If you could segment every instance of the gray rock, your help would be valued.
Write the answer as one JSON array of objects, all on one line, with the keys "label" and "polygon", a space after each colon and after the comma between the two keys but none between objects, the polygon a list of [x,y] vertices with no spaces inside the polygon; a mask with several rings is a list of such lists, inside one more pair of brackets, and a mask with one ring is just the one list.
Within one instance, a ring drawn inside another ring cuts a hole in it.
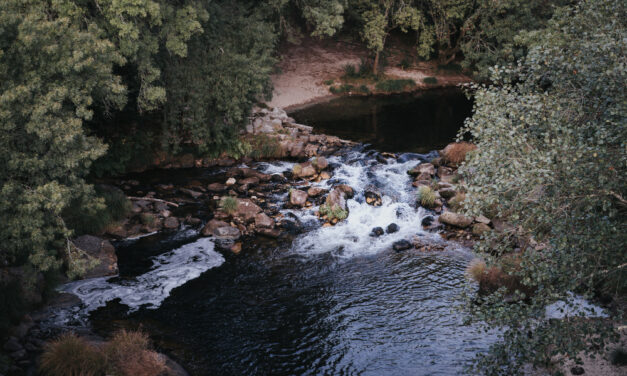
[{"label": "gray rock", "polygon": [[301,207],[305,205],[308,197],[308,193],[301,190],[299,190],[294,189],[290,191],[290,195],[289,200],[290,200],[290,204],[294,206],[299,206]]},{"label": "gray rock", "polygon": [[383,228],[379,227],[374,227],[376,228],[373,228],[370,234],[370,236],[374,237],[378,237],[384,234],[384,232]]},{"label": "gray rock", "polygon": [[95,236],[88,235],[84,235],[72,241],[75,246],[83,251],[88,255],[97,259],[99,263],[85,274],[84,278],[92,278],[113,275],[118,273],[117,257],[113,245],[108,241]]},{"label": "gray rock", "polygon": [[170,216],[170,217],[164,219],[163,226],[168,229],[178,229],[179,225],[179,220],[175,217]]},{"label": "gray rock", "polygon": [[255,216],[255,227],[258,228],[274,228],[275,225],[274,220],[264,213],[260,213]]},{"label": "gray rock", "polygon": [[229,227],[229,224],[223,221],[212,219],[205,225],[201,231],[202,235],[205,236],[215,235],[215,231],[217,228],[224,227]]},{"label": "gray rock", "polygon": [[388,225],[386,230],[388,234],[394,233],[398,232],[400,228],[397,224],[393,223],[389,224],[391,225]]},{"label": "gray rock", "polygon": [[439,189],[438,192],[442,198],[448,199],[454,197],[457,192],[452,188],[441,188],[443,189]]},{"label": "gray rock", "polygon": [[473,221],[473,219],[464,215],[452,212],[445,212],[440,215],[439,220],[442,223],[456,227],[465,228],[471,225]]},{"label": "gray rock", "polygon": [[398,252],[403,251],[409,249],[413,247],[412,243],[406,240],[400,240],[398,241],[393,243],[393,249]]},{"label": "gray rock", "polygon": [[241,234],[240,230],[234,227],[228,226],[224,227],[220,227],[215,229],[214,232],[215,236],[219,238],[228,239],[235,239],[240,238]]}]

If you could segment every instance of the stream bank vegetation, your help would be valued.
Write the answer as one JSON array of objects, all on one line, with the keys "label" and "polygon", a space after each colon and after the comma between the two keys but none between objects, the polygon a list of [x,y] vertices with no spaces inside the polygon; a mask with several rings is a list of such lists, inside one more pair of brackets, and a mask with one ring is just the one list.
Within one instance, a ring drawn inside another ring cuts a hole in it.
[{"label": "stream bank vegetation", "polygon": [[[529,51],[514,67],[495,67],[492,71],[493,86],[471,85],[475,100],[474,114],[460,132],[460,137],[470,135],[478,148],[467,157],[459,169],[466,183],[466,198],[462,204],[468,215],[484,214],[505,224],[500,231],[491,231],[475,247],[485,262],[472,263],[468,271],[479,284],[481,294],[468,296],[470,319],[506,328],[502,340],[479,358],[474,371],[486,374],[520,374],[525,364],[548,367],[563,356],[581,362],[583,356],[596,353],[605,357],[621,334],[617,327],[623,325],[627,282],[626,254],[627,182],[627,118],[626,65],[627,17],[624,1],[591,0],[558,10],[544,30],[521,32],[515,40]],[[571,312],[560,315],[561,319],[548,319],[545,306],[562,300]],[[579,296],[605,306],[607,317],[594,314],[573,296]]]},{"label": "stream bank vegetation", "polygon": [[[472,138],[477,150],[445,150],[444,158],[462,167],[465,195],[455,198],[455,205],[471,214],[482,214],[508,224],[503,231],[487,233],[476,248],[485,261],[485,272],[472,272],[481,281],[488,274],[488,281],[513,277],[515,282],[468,299],[472,319],[506,327],[504,339],[478,361],[476,370],[489,374],[514,374],[524,362],[544,366],[560,353],[576,358],[581,350],[600,350],[618,335],[612,323],[621,322],[626,279],[626,118],[625,3],[618,0],[425,0],[223,1],[75,1],[3,0],[0,6],[0,181],[0,330],[6,331],[5,323],[15,323],[28,309],[42,303],[39,281],[43,278],[51,285],[62,272],[73,277],[84,267],[71,261],[71,239],[79,234],[97,232],[125,216],[131,205],[119,192],[90,184],[99,176],[122,173],[165,155],[251,155],[270,159],[279,149],[261,139],[245,141],[239,137],[254,104],[269,98],[278,42],[297,42],[304,32],[314,37],[331,38],[342,32],[365,46],[372,54],[357,67],[345,67],[345,81],[336,90],[370,92],[365,81],[379,76],[391,34],[411,39],[413,53],[400,62],[405,68],[414,60],[433,60],[444,70],[465,70],[483,84],[472,86],[476,110],[459,136]],[[611,320],[575,317],[558,320],[543,320],[545,305],[569,298],[571,293],[608,303]],[[417,83],[381,78],[380,89],[391,92]],[[328,215],[345,218],[346,212],[329,209]],[[516,263],[503,264],[514,254]],[[226,211],[234,203],[224,201]]]}]

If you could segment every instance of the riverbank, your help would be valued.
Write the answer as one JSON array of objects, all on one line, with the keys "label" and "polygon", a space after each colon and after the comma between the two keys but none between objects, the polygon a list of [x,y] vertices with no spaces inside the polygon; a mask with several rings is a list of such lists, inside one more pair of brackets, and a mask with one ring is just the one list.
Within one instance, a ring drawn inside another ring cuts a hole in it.
[{"label": "riverbank", "polygon": [[[272,100],[265,103],[270,107],[280,107],[288,111],[305,106],[323,102],[341,95],[351,95],[347,93],[341,94],[333,94],[330,90],[329,82],[340,82],[346,65],[358,67],[361,62],[369,59],[369,51],[361,45],[342,40],[319,40],[306,37],[299,45],[287,44],[280,49],[281,60],[277,66],[278,72],[271,77],[274,88]],[[407,87],[400,91],[407,92],[435,88],[449,87],[471,82],[471,78],[461,73],[439,68],[435,62],[413,62],[407,63],[404,53],[395,53],[388,59],[388,64],[384,67],[383,74],[387,79],[409,79],[414,81],[416,85]],[[387,49],[394,51],[403,47],[392,44]],[[436,83],[425,83],[427,77],[435,78]],[[370,91],[377,94],[373,86]],[[356,91],[351,94],[364,95]]]}]

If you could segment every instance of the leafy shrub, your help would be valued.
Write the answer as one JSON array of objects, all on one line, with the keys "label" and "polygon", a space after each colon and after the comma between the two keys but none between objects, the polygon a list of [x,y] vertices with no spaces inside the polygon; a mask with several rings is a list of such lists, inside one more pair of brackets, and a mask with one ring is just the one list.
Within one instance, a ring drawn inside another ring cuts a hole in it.
[{"label": "leafy shrub", "polygon": [[617,366],[621,367],[627,365],[627,351],[624,350],[626,349],[620,348],[615,348],[610,354],[610,358],[611,364]]},{"label": "leafy shrub", "polygon": [[404,57],[401,61],[399,65],[400,68],[404,70],[407,69],[412,66],[412,62],[411,61],[408,57]]},{"label": "leafy shrub", "polygon": [[334,80],[332,79],[328,79],[330,80],[325,80],[323,83],[328,86],[332,85],[334,82]]},{"label": "leafy shrub", "polygon": [[349,84],[343,84],[339,86],[333,86],[329,88],[330,91],[335,94],[347,93],[352,91],[354,88],[354,86]]},{"label": "leafy shrub", "polygon": [[98,348],[72,333],[68,333],[62,335],[57,339],[49,343],[45,346],[40,365],[41,370],[45,375],[54,376],[99,376],[107,373],[107,362],[106,355]]},{"label": "leafy shrub", "polygon": [[452,143],[446,146],[442,153],[443,159],[448,163],[453,165],[457,165],[464,161],[468,152],[472,151],[477,149],[476,145],[466,142],[459,142],[455,143]]},{"label": "leafy shrub", "polygon": [[281,149],[279,143],[276,138],[267,136],[268,135],[256,135],[248,140],[249,145],[248,146],[249,151],[248,156],[254,159],[266,159],[277,158],[281,156]]},{"label": "leafy shrub", "polygon": [[125,376],[151,376],[161,374],[165,368],[165,363],[163,358],[158,354],[150,349],[150,341],[147,334],[140,331],[130,331],[122,330],[115,333],[112,338],[105,347],[105,351],[108,362],[115,370],[117,374]]},{"label": "leafy shrub", "polygon": [[360,85],[358,89],[359,92],[364,93],[370,93],[370,88],[369,90],[368,86],[364,85]]},{"label": "leafy shrub", "polygon": [[438,81],[436,77],[425,77],[423,80],[424,83],[426,84],[433,85],[438,83]]},{"label": "leafy shrub", "polygon": [[412,87],[416,85],[415,81],[411,79],[391,79],[377,82],[375,86],[378,91],[389,92],[402,91],[409,87]]},{"label": "leafy shrub", "polygon": [[355,78],[359,77],[358,72],[355,66],[351,64],[345,64],[342,69],[343,69],[344,73],[343,77],[346,78]]},{"label": "leafy shrub", "polygon": [[151,226],[155,224],[156,220],[156,218],[153,214],[149,213],[142,213],[140,216],[140,220],[142,224]]},{"label": "leafy shrub", "polygon": [[225,196],[221,198],[220,203],[219,205],[221,210],[230,215],[234,214],[237,210],[238,202],[236,198],[229,196]]},{"label": "leafy shrub", "polygon": [[426,186],[420,186],[417,193],[417,202],[422,206],[427,208],[431,208],[435,205],[436,197],[435,192],[430,187]]},{"label": "leafy shrub", "polygon": [[74,235],[91,234],[98,234],[103,232],[106,228],[114,223],[123,219],[129,214],[132,208],[132,204],[121,190],[116,187],[107,185],[96,185],[95,192],[98,197],[96,205],[87,206],[84,201],[91,199],[87,197],[82,197],[74,201],[64,212],[63,216],[67,226],[74,231]]},{"label": "leafy shrub", "polygon": [[460,64],[453,62],[446,64],[438,65],[438,70],[445,71],[454,72],[458,73],[462,72],[463,68]]}]

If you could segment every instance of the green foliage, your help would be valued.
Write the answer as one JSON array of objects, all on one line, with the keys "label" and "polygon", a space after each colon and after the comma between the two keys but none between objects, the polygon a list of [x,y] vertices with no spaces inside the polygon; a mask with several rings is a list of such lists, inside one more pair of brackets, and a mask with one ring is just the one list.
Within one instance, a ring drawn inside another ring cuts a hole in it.
[{"label": "green foliage", "polygon": [[342,208],[337,205],[331,205],[326,203],[320,206],[319,211],[320,216],[326,216],[328,221],[338,220],[339,221],[346,219],[348,215],[348,211]]},{"label": "green foliage", "polygon": [[433,189],[427,186],[420,186],[418,189],[416,199],[418,203],[422,206],[426,208],[430,208],[434,207],[436,199],[436,195]]},{"label": "green foliage", "polygon": [[617,366],[621,367],[623,366],[627,366],[627,351],[623,348],[615,348],[610,354],[610,360],[611,364]]},{"label": "green foliage", "polygon": [[125,218],[130,212],[133,206],[122,190],[115,187],[107,185],[97,185],[95,188],[95,197],[90,195],[83,198],[85,200],[92,200],[92,204],[90,205],[82,200],[76,200],[64,211],[62,215],[68,228],[72,230],[75,236],[86,234],[100,234],[109,226]]},{"label": "green foliage", "polygon": [[438,83],[438,81],[436,77],[425,77],[423,80],[424,83],[427,84],[433,85]]},{"label": "green foliage", "polygon": [[230,215],[234,214],[237,211],[238,203],[237,199],[233,197],[229,196],[225,196],[221,198],[219,205],[221,210]]},{"label": "green foliage", "polygon": [[77,24],[66,15],[68,2],[4,1],[0,9],[0,108],[0,202],[0,234],[3,250],[0,256],[3,262],[19,265],[28,262],[44,271],[60,267],[59,249],[63,247],[70,232],[63,221],[62,214],[72,201],[94,194],[92,189],[82,179],[88,173],[91,162],[105,152],[104,144],[83,132],[83,122],[91,119],[95,102],[115,109],[123,104],[125,91],[119,78],[112,73],[114,66],[125,61],[111,42],[101,38],[102,30],[89,19]]},{"label": "green foliage", "polygon": [[410,88],[416,85],[415,81],[411,79],[389,79],[387,80],[380,81],[376,83],[375,87],[377,91],[388,92],[395,92],[402,91],[408,88]]},{"label": "green foliage", "polygon": [[330,80],[325,80],[323,83],[328,86],[333,85],[334,81],[333,79],[328,79]]},{"label": "green foliage", "polygon": [[[627,15],[624,2],[617,0],[590,0],[557,11],[546,29],[523,33],[516,38],[529,52],[515,69],[496,69],[492,78],[498,86],[475,86],[475,113],[460,133],[460,138],[469,132],[478,147],[459,168],[468,184],[465,205],[471,215],[494,211],[496,217],[510,224],[511,228],[489,235],[475,247],[489,265],[501,265],[504,255],[517,251],[520,256],[520,267],[512,272],[524,284],[536,288],[532,296],[501,290],[477,299],[471,298],[468,307],[474,319],[505,327],[504,341],[496,345],[477,364],[478,371],[490,374],[517,374],[523,363],[547,364],[554,355],[563,354],[574,359],[580,351],[592,352],[603,348],[605,343],[617,339],[610,320],[584,319],[576,316],[561,320],[545,320],[543,307],[557,300],[568,300],[572,291],[587,298],[600,294],[611,296],[627,292],[627,271],[625,267],[627,172],[627,107],[625,42],[627,38]],[[621,311],[611,311],[612,319],[621,320]]]},{"label": "green foliage", "polygon": [[257,160],[260,159],[268,159],[277,158],[281,156],[281,149],[279,143],[276,138],[267,136],[268,135],[257,135],[253,138],[249,139],[249,144],[250,152],[247,154],[252,158]]},{"label": "green foliage", "polygon": [[370,93],[370,88],[369,90],[368,86],[364,85],[360,85],[358,89],[359,92],[367,94]]},{"label": "green foliage", "polygon": [[334,86],[329,88],[330,92],[335,94],[348,93],[354,90],[354,86],[349,84],[343,84],[339,86]]},{"label": "green foliage", "polygon": [[572,3],[572,0],[558,0],[549,2],[542,0],[512,0],[495,2],[490,0],[482,0],[477,2],[477,8],[464,24],[465,32],[461,35],[460,44],[464,57],[463,66],[473,69],[477,78],[483,80],[490,79],[490,68],[495,65],[504,66],[515,65],[517,60],[524,57],[527,51],[525,44],[516,39],[519,32],[524,31],[541,30],[546,27],[556,7]]}]

